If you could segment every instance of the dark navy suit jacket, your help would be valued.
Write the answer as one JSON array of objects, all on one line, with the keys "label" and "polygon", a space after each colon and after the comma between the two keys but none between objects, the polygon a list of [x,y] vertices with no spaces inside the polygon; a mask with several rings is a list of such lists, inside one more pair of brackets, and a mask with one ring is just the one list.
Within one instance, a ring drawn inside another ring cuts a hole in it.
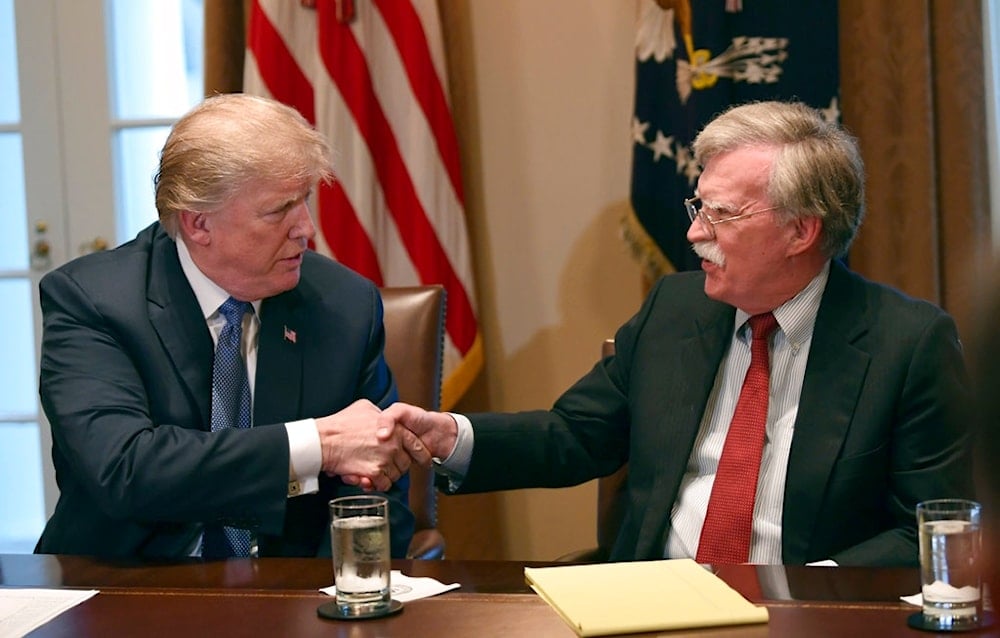
[{"label": "dark navy suit jacket", "polygon": [[[194,295],[181,268],[174,243],[156,223],[116,250],[81,257],[46,275],[39,284],[44,327],[41,353],[40,396],[52,430],[54,467],[61,496],[36,548],[36,552],[114,556],[182,557],[190,548],[205,522],[239,523],[257,529],[261,555],[330,555],[327,501],[333,497],[358,491],[322,474],[320,493],[288,498],[289,450],[284,422],[331,414],[364,397],[383,408],[397,399],[395,385],[383,357],[382,304],[375,285],[327,258],[307,252],[298,287],[262,302],[252,429],[209,432],[213,341]],[[413,517],[406,505],[407,478],[390,490],[393,556],[403,556],[413,531]]]}]

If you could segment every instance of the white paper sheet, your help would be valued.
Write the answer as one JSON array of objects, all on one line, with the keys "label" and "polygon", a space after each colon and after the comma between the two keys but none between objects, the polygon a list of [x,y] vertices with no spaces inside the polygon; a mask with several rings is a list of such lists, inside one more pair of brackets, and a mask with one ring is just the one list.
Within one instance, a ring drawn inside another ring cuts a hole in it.
[{"label": "white paper sheet", "polygon": [[[391,591],[391,598],[405,603],[422,598],[433,596],[460,587],[459,583],[444,584],[432,578],[426,577],[411,577],[404,575],[398,570],[392,570],[390,575]],[[336,593],[335,585],[319,590],[332,596]]]},{"label": "white paper sheet", "polygon": [[26,588],[0,588],[0,638],[19,638],[32,631],[65,611],[97,594],[97,590],[47,589]]}]

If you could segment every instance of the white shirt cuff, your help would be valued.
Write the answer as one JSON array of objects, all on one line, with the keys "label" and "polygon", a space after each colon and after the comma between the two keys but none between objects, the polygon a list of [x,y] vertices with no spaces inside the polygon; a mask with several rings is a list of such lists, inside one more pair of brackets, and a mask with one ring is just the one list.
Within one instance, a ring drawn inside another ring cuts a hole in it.
[{"label": "white shirt cuff", "polygon": [[286,431],[288,438],[290,455],[288,497],[318,492],[319,486],[318,476],[322,466],[322,452],[319,435],[314,419],[310,418],[297,421],[285,423]]},{"label": "white shirt cuff", "polygon": [[456,491],[467,473],[471,458],[474,441],[473,429],[470,420],[465,415],[454,413],[446,413],[456,420],[457,428],[457,436],[455,446],[449,455],[443,460],[437,458],[433,459],[435,470],[449,479],[449,490]]}]

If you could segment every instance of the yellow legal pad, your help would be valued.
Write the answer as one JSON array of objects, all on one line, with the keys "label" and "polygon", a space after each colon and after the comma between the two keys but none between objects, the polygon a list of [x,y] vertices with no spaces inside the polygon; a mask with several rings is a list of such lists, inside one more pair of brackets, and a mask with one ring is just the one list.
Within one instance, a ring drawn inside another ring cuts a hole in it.
[{"label": "yellow legal pad", "polygon": [[691,559],[580,565],[540,568],[525,567],[526,582],[581,636],[592,636],[740,624],[765,623],[769,620],[767,609],[752,604],[723,581]]}]

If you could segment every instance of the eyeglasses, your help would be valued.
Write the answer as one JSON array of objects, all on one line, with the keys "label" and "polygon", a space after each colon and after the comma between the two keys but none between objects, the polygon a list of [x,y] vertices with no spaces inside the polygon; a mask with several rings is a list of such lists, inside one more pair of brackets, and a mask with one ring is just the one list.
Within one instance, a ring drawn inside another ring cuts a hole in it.
[{"label": "eyeglasses", "polygon": [[713,218],[705,209],[701,204],[701,198],[697,196],[684,200],[684,205],[687,213],[692,223],[698,218],[702,223],[703,227],[713,240],[715,237],[715,225],[723,223],[735,221],[748,218],[758,214],[779,209],[779,205],[727,217],[719,218]]}]

